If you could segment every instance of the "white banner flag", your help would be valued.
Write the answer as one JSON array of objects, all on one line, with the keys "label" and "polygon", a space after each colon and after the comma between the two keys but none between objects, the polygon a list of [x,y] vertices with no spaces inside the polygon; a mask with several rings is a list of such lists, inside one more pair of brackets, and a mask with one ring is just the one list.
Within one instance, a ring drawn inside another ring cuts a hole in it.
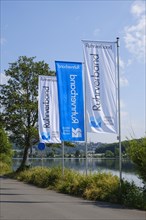
[{"label": "white banner flag", "polygon": [[118,80],[117,82],[116,57],[116,43],[89,41],[83,41],[83,46],[85,66],[85,70],[86,92],[86,109],[87,115],[86,119],[87,127],[87,132],[100,132],[117,133],[118,131],[117,125],[118,111],[118,93],[117,95],[118,90],[117,86]]},{"label": "white banner flag", "polygon": [[41,75],[43,76],[39,76],[39,98],[38,105],[39,125],[39,134],[40,142],[43,143],[58,143],[62,142],[60,141],[59,122],[59,115],[58,100],[57,81],[56,77],[54,76],[45,76]]}]

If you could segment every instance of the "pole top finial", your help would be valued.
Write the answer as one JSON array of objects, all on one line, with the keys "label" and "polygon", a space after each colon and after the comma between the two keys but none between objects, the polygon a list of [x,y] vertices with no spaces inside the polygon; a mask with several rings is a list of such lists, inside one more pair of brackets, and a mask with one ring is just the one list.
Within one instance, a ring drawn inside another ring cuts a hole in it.
[{"label": "pole top finial", "polygon": [[117,45],[119,48],[119,37],[117,37]]}]

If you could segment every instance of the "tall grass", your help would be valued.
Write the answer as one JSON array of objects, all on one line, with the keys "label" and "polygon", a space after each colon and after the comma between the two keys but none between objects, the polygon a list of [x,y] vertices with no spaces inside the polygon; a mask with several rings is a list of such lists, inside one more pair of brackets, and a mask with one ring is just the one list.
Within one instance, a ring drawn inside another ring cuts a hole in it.
[{"label": "tall grass", "polygon": [[0,161],[0,175],[2,175],[12,172],[12,168],[10,164]]},{"label": "tall grass", "polygon": [[55,190],[59,192],[68,194],[80,197],[87,199],[96,201],[97,200],[123,204],[127,207],[142,209],[146,210],[146,192],[142,189],[138,188],[134,183],[130,183],[126,181],[122,181],[121,188],[119,188],[120,184],[118,177],[113,175],[110,173],[101,173],[85,175],[69,169],[64,169],[64,175],[62,175],[62,167],[49,168],[35,167],[15,174],[14,176],[19,180],[36,185],[37,186]]}]

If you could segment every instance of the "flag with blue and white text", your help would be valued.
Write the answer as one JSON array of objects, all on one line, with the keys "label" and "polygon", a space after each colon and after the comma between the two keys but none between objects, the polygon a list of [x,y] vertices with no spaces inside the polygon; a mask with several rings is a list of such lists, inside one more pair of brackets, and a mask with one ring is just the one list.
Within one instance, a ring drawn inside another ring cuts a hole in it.
[{"label": "flag with blue and white text", "polygon": [[56,69],[58,88],[59,107],[60,115],[60,137],[62,141],[84,141],[84,109],[83,92],[82,71],[82,63],[76,62],[70,62],[56,61],[55,63]]},{"label": "flag with blue and white text", "polygon": [[85,72],[86,92],[85,96],[86,98],[87,132],[97,132],[118,133],[118,82],[117,78],[116,59],[116,42],[110,42],[88,41],[83,41],[83,47],[85,67]]},{"label": "flag with blue and white text", "polygon": [[60,139],[59,120],[59,116],[58,97],[57,84],[57,80],[55,76],[46,76],[40,75],[39,78],[39,91],[38,110],[38,115],[39,121],[38,119],[39,125],[39,138],[41,143],[61,143]]}]

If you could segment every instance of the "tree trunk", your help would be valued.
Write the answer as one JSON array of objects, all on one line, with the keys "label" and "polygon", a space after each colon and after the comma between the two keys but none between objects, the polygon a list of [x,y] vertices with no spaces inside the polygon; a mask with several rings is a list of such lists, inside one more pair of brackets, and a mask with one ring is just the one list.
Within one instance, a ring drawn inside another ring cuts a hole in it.
[{"label": "tree trunk", "polygon": [[25,147],[24,149],[23,158],[21,163],[16,172],[23,171],[26,167],[26,162],[27,160],[29,147]]}]

